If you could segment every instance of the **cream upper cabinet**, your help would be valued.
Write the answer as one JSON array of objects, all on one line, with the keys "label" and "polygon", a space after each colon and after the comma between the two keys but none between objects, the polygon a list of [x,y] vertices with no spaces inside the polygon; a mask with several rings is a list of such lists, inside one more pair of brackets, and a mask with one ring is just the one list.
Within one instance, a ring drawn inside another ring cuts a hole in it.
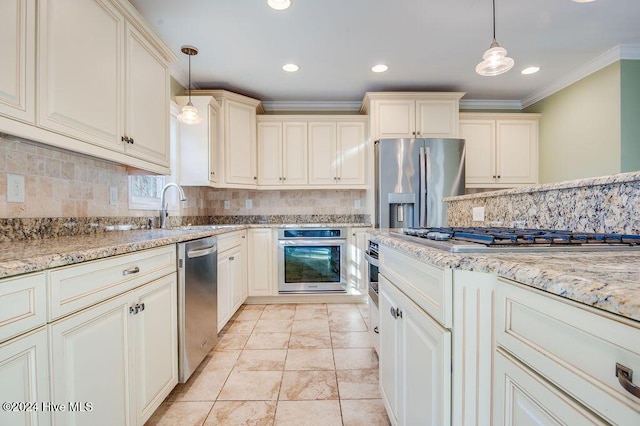
[{"label": "cream upper cabinet", "polygon": [[262,117],[258,117],[258,186],[283,186],[306,185],[308,180],[307,175],[307,123],[292,121],[263,121]]},{"label": "cream upper cabinet", "polygon": [[131,24],[127,23],[126,28],[126,55],[125,59],[126,69],[125,133],[131,142],[125,144],[125,153],[152,162],[163,165],[169,165],[170,158],[169,135],[169,74],[167,65],[145,38]]},{"label": "cream upper cabinet", "polygon": [[[39,89],[37,99],[38,108],[37,125],[42,128],[164,167],[169,167],[169,76],[167,63],[176,56],[157,39],[130,4],[119,0],[90,0],[82,2],[64,2],[45,0],[38,3],[38,39],[37,62]],[[105,158],[103,152],[82,147],[80,151]],[[136,165],[144,164],[133,160]]]},{"label": "cream upper cabinet", "polygon": [[0,54],[3,59],[2,70],[0,74],[0,114],[15,119],[31,123],[35,123],[35,41],[36,7],[35,0],[5,0],[0,3]]},{"label": "cream upper cabinet", "polygon": [[538,126],[539,114],[503,114],[481,113],[461,113],[460,118],[460,137],[466,140],[466,187],[474,188],[483,187],[490,188],[511,187],[538,183]]},{"label": "cream upper cabinet", "polygon": [[216,172],[218,176],[215,186],[219,187],[240,188],[255,188],[257,184],[257,159],[256,112],[262,112],[261,102],[257,100],[231,92],[223,90],[191,90],[192,96],[213,96],[220,106],[219,131],[218,168]]},{"label": "cream upper cabinet", "polygon": [[365,123],[364,119],[357,121],[343,121],[339,120],[331,121],[313,121],[308,123],[309,145],[309,185],[331,187],[337,185],[356,188],[365,186],[366,179],[365,172],[366,157],[365,142]]},{"label": "cream upper cabinet", "polygon": [[[197,109],[202,121],[196,124],[185,124],[179,123],[179,142],[176,148],[179,166],[177,171],[179,184],[185,186],[217,186],[221,178],[219,164],[219,114],[220,106],[213,96],[191,96],[192,105]],[[176,103],[181,106],[187,105],[189,96],[176,96]]]},{"label": "cream upper cabinet", "polygon": [[459,100],[465,94],[458,92],[368,92],[363,101],[361,112],[366,113],[370,116],[370,132],[372,140],[378,140],[382,138],[453,138],[458,137],[458,122]]}]

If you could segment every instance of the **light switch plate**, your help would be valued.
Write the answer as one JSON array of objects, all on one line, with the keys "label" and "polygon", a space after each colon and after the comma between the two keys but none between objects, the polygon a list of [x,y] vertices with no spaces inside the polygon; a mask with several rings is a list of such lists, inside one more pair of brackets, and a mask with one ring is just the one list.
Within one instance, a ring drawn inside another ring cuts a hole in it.
[{"label": "light switch plate", "polygon": [[472,210],[472,220],[475,221],[484,221],[485,219],[485,208],[483,207],[473,207]]},{"label": "light switch plate", "polygon": [[354,203],[354,207],[356,210],[361,209],[361,200],[357,199],[356,199]]},{"label": "light switch plate", "polygon": [[246,199],[245,202],[245,208],[248,210],[253,208],[253,203],[252,199]]},{"label": "light switch plate", "polygon": [[18,202],[22,203],[25,202],[25,183],[23,175],[11,174],[7,174],[7,202]]},{"label": "light switch plate", "polygon": [[224,200],[224,208],[225,210],[229,210],[230,208],[230,200]]}]

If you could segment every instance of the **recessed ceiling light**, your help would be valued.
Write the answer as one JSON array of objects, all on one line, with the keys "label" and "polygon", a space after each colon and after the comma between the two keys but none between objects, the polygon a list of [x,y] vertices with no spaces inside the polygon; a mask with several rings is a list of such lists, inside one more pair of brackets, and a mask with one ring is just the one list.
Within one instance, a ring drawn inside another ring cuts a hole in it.
[{"label": "recessed ceiling light", "polygon": [[290,7],[292,1],[288,0],[267,0],[267,4],[272,8],[276,10],[284,10]]},{"label": "recessed ceiling light", "polygon": [[526,68],[521,71],[521,74],[526,75],[535,73],[539,71],[540,69],[541,68],[536,66],[533,66]]},{"label": "recessed ceiling light", "polygon": [[371,70],[376,73],[380,73],[384,72],[388,70],[388,66],[383,64],[379,64],[372,67]]},{"label": "recessed ceiling light", "polygon": [[286,64],[281,68],[285,71],[290,72],[295,72],[299,70],[299,66],[295,64],[291,63],[287,64]]}]

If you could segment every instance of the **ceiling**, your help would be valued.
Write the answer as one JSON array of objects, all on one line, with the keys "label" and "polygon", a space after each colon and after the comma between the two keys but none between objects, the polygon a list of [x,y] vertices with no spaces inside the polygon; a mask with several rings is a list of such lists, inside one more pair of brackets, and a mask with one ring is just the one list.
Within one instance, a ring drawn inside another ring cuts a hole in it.
[{"label": "ceiling", "polygon": [[[515,61],[514,69],[495,78],[476,75],[475,69],[492,40],[492,0],[293,0],[289,10],[277,11],[269,8],[264,0],[130,0],[180,58],[172,73],[186,85],[188,58],[180,52],[181,45],[190,44],[200,49],[191,62],[193,87],[229,89],[273,104],[289,102],[337,104],[361,101],[366,91],[467,91],[464,100],[498,100],[520,106],[562,87],[620,58],[640,59],[640,0],[599,0],[589,3],[579,3],[569,0],[496,0],[496,39]],[[540,73],[521,76],[520,71],[530,65],[541,66]],[[282,65],[292,62],[301,66],[297,73],[283,72]],[[389,66],[388,72],[376,74],[369,69],[379,62]]]}]

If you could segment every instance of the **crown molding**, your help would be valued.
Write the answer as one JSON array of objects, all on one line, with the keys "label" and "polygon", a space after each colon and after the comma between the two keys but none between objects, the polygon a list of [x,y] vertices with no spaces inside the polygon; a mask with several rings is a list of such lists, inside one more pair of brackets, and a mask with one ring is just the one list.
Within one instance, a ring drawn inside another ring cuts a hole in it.
[{"label": "crown molding", "polygon": [[461,110],[522,110],[522,102],[518,100],[484,100],[462,99],[459,104]]},{"label": "crown molding", "polygon": [[338,111],[358,113],[361,106],[361,102],[345,101],[265,101],[262,104],[266,112],[287,111]]},{"label": "crown molding", "polygon": [[634,60],[640,59],[640,45],[618,45],[590,61],[565,77],[526,97],[522,101],[522,107],[525,108],[563,89],[617,61],[625,59]]}]

